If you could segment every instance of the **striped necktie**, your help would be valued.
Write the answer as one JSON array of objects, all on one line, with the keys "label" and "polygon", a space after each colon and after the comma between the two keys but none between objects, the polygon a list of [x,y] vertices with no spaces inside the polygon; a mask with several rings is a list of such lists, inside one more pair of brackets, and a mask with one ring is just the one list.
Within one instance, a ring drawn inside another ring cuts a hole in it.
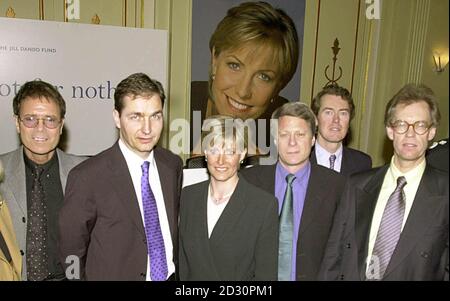
[{"label": "striped necktie", "polygon": [[389,198],[385,207],[376,239],[370,264],[371,264],[370,271],[371,274],[366,276],[370,280],[381,280],[383,277],[400,237],[405,209],[405,200],[403,188],[407,183],[405,177],[401,176],[397,180],[397,186]]},{"label": "striped necktie", "polygon": [[336,158],[336,155],[332,154],[334,155],[330,155],[329,159],[330,165],[330,169],[334,170],[334,166]]}]

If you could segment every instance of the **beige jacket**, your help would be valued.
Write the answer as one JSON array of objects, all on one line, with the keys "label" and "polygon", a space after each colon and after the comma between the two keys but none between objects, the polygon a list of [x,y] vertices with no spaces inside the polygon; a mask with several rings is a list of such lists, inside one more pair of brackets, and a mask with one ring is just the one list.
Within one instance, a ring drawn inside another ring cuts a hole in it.
[{"label": "beige jacket", "polygon": [[14,231],[11,218],[6,202],[2,200],[0,195],[0,231],[5,241],[11,257],[13,259],[9,263],[6,256],[0,248],[0,281],[17,281],[21,280],[22,262],[21,255],[18,248]]}]

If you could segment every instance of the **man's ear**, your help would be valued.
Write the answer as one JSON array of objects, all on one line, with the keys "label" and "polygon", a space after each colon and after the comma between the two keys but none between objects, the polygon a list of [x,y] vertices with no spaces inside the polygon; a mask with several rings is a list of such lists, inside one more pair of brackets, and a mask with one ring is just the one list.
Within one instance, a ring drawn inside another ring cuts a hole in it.
[{"label": "man's ear", "polygon": [[386,132],[388,137],[392,142],[394,138],[394,132],[392,127],[386,126]]},{"label": "man's ear", "polygon": [[113,111],[113,118],[117,128],[119,129],[121,128],[120,121],[120,114],[115,108]]},{"label": "man's ear", "polygon": [[14,116],[15,120],[16,130],[19,135],[20,133],[20,123],[19,116],[16,115]]},{"label": "man's ear", "polygon": [[63,132],[64,122],[65,124],[65,120],[64,117],[61,121],[60,130],[60,134],[61,136]]},{"label": "man's ear", "polygon": [[436,127],[432,127],[432,129],[431,127],[428,133],[428,141],[429,141],[433,140],[436,134]]}]

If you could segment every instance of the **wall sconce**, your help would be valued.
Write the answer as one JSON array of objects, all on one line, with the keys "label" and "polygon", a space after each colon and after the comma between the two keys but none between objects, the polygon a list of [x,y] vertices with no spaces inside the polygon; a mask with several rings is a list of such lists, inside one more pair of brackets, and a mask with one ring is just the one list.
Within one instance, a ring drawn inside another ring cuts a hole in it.
[{"label": "wall sconce", "polygon": [[447,53],[447,55],[443,55],[439,53],[435,52],[433,55],[434,66],[435,66],[434,70],[436,73],[440,73],[444,71],[444,70],[447,66],[449,62],[449,57]]}]

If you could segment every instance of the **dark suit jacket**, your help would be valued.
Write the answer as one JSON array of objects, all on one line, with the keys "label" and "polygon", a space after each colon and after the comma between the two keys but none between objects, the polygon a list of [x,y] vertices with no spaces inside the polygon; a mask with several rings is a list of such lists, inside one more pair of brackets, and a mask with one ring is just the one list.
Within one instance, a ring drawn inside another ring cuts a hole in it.
[{"label": "dark suit jacket", "polygon": [[[342,162],[340,171],[340,175],[341,174],[348,177],[351,174],[370,169],[372,166],[372,161],[370,156],[360,151],[350,148],[343,146]],[[318,165],[314,148],[312,148],[310,156],[310,162],[314,165]]]},{"label": "dark suit jacket", "polygon": [[[60,212],[59,222],[60,232],[60,253],[62,263],[68,255],[75,255],[80,258],[81,266],[81,277],[90,280],[145,280],[147,261],[147,253],[146,236],[136,195],[126,161],[121,152],[118,143],[110,148],[80,164],[71,171],[68,178],[64,205]],[[173,243],[175,265],[177,265],[177,226],[182,174],[182,163],[179,157],[157,146],[154,150],[154,157],[157,165]]]},{"label": "dark suit jacket", "polygon": [[[410,212],[396,248],[384,276],[384,280],[441,280],[448,276],[448,272],[449,202],[449,195],[448,174],[427,165],[423,175]],[[385,166],[362,173],[354,175],[349,179],[340,204],[319,276],[321,280],[365,280],[366,260],[368,250],[368,239],[374,210],[384,178],[389,166]]]},{"label": "dark suit jacket", "polygon": [[278,265],[278,214],[276,198],[251,184],[241,177],[235,190],[214,228],[210,238],[208,238],[207,213],[207,204],[209,180],[184,188],[181,195],[180,220],[180,280],[231,280],[235,281],[248,280],[276,280]]},{"label": "dark suit jacket", "polygon": [[427,150],[426,157],[427,163],[436,168],[447,172],[449,171],[449,147],[448,138],[442,140],[435,146]]},{"label": "dark suit jacket", "polygon": [[[334,215],[345,184],[345,177],[331,170],[321,166],[315,165],[311,165],[311,172],[307,189],[302,216],[300,224],[298,241],[297,245],[296,276],[296,280],[316,280],[316,279],[331,229]],[[241,173],[248,181],[274,195],[275,193],[275,177],[276,165],[261,165],[241,170]]]}]

